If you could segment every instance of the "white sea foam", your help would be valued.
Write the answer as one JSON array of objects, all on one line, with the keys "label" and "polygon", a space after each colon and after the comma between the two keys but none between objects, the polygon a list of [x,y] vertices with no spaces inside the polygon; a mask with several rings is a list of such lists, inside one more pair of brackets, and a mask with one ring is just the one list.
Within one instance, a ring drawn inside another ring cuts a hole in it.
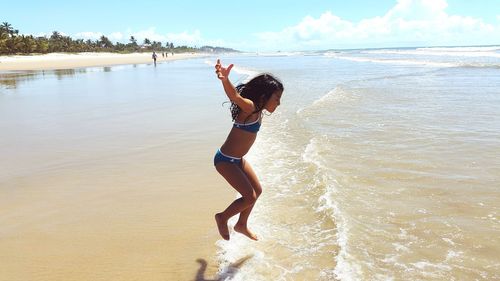
[{"label": "white sea foam", "polygon": [[383,54],[406,55],[429,56],[439,56],[462,57],[485,57],[500,58],[500,53],[498,53],[500,47],[470,47],[460,48],[428,48],[406,49],[389,49],[373,50],[361,51],[362,54]]},{"label": "white sea foam", "polygon": [[465,48],[429,48],[407,49],[390,49],[364,50],[345,52],[327,52],[323,55],[327,57],[353,61],[358,62],[365,62],[400,65],[409,65],[444,68],[449,67],[493,68],[500,68],[500,47],[467,47]]},{"label": "white sea foam", "polygon": [[[420,270],[430,270],[434,269],[447,271],[451,270],[451,267],[449,265],[440,263],[433,263],[423,260],[425,261],[414,262],[416,263],[411,263],[411,265]],[[431,272],[427,272],[427,274],[431,275]]]},{"label": "white sea foam", "polygon": [[299,56],[304,55],[304,52],[260,52],[256,54],[260,56],[277,57],[282,57]]},{"label": "white sea foam", "polygon": [[463,253],[464,252],[459,251],[455,251],[449,250],[446,257],[446,261],[460,257]]},{"label": "white sea foam", "polygon": [[435,47],[417,48],[417,50],[426,50],[430,51],[447,52],[483,52],[500,51],[500,46],[478,46],[474,47]]},{"label": "white sea foam", "polygon": [[245,83],[252,79],[254,77],[260,74],[260,72],[256,70],[240,66],[236,66],[232,68],[234,69],[233,70],[240,74],[244,75],[247,77],[241,82],[244,83]]},{"label": "white sea foam", "polygon": [[336,86],[333,90],[329,91],[324,95],[314,101],[310,104],[298,109],[295,113],[299,115],[316,110],[318,107],[325,106],[330,106],[332,102],[343,99],[347,97],[346,89],[341,85]]},{"label": "white sea foam", "polygon": [[438,67],[442,68],[451,67],[459,67],[465,65],[462,63],[440,62],[420,60],[402,59],[383,59],[379,58],[361,57],[350,56],[335,54],[329,54],[324,56],[340,59],[358,62],[362,62],[379,63],[385,64],[408,65],[413,65],[431,67]]},{"label": "white sea foam", "polygon": [[452,246],[456,245],[455,244],[452,239],[448,238],[443,238],[441,239]]},{"label": "white sea foam", "polygon": [[[314,220],[297,224],[288,219],[278,218],[272,218],[274,213],[285,207],[280,204],[290,204],[285,208],[297,209],[295,215],[302,216],[302,208],[309,209],[308,214],[316,217],[318,213],[325,214],[320,216],[336,224],[342,220],[333,218],[334,213],[340,213],[332,199],[332,189],[327,185],[332,184],[328,175],[322,175],[326,168],[322,163],[321,157],[317,157],[316,138],[301,151],[291,149],[282,142],[284,138],[274,133],[272,137],[267,133],[267,126],[272,125],[266,122],[266,128],[262,128],[261,136],[247,158],[258,175],[265,190],[266,198],[259,201],[252,214],[250,224],[253,230],[259,234],[260,240],[258,244],[239,234],[231,233],[231,241],[227,242],[222,240],[217,242],[220,265],[219,277],[223,280],[269,280],[270,276],[275,276],[274,280],[290,280],[308,272],[315,272],[320,280],[333,280],[336,275],[343,276],[344,280],[355,280],[355,274],[350,271],[348,261],[343,257],[337,260],[337,265],[334,269],[332,247],[337,249],[339,244],[347,245],[347,233],[339,233],[336,228],[323,228],[323,220]],[[311,195],[326,188],[326,193],[304,206],[294,206],[287,201],[296,201],[298,194]],[[316,263],[310,262],[310,258],[316,258],[318,253],[332,259],[332,268],[319,268]],[[230,265],[243,256],[252,256],[237,272],[231,276]],[[273,124],[273,132],[286,133],[289,122],[281,122]],[[281,256],[285,253],[296,257],[283,260]],[[311,176],[310,167],[316,167],[317,174]],[[232,219],[229,224],[234,225],[236,219]]]},{"label": "white sea foam", "polygon": [[312,138],[306,147],[302,157],[304,162],[314,164],[317,168],[317,172],[314,178],[321,179],[326,183],[326,191],[318,198],[319,206],[316,211],[328,214],[336,224],[337,230],[336,240],[340,249],[335,258],[336,262],[336,265],[333,272],[338,279],[343,280],[359,280],[360,269],[359,265],[355,264],[350,256],[349,249],[350,248],[348,234],[349,230],[347,218],[343,214],[337,203],[333,200],[336,189],[335,185],[338,183],[330,176],[334,173],[324,164],[320,155],[321,140],[326,140],[326,136]]},{"label": "white sea foam", "polygon": [[[254,77],[262,73],[254,69],[245,67],[243,66],[235,65],[232,69],[232,71],[244,76],[240,82],[240,80],[236,81],[234,82],[236,83],[240,83],[238,82],[244,83],[248,82],[250,80]],[[204,63],[208,65],[214,66],[217,62],[214,60],[205,60]]]}]

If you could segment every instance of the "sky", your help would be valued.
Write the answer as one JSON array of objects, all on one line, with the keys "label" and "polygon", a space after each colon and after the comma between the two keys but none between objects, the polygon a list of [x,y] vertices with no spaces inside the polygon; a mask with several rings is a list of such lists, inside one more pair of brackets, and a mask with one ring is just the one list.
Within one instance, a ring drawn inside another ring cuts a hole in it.
[{"label": "sky", "polygon": [[310,0],[304,1],[284,0],[210,1],[176,0],[144,0],[140,1],[120,0],[76,0],[68,1],[44,0],[26,0],[20,1],[0,0],[0,22],[8,22],[22,34],[31,34],[37,36],[48,36],[54,31],[76,38],[95,40],[104,35],[114,42],[127,43],[132,35],[141,43],[146,37],[152,41],[172,42],[176,45],[201,46],[206,45],[226,47],[246,51],[305,51],[333,49],[436,46],[500,45],[500,0]]}]

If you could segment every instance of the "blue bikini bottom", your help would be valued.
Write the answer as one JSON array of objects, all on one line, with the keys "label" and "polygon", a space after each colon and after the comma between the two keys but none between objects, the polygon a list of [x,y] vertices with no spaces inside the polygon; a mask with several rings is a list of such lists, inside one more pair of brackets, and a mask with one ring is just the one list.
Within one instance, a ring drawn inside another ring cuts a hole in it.
[{"label": "blue bikini bottom", "polygon": [[216,163],[223,162],[228,162],[228,163],[240,165],[242,158],[238,158],[226,155],[221,152],[220,149],[218,149],[215,155],[214,160],[214,166],[218,164]]}]

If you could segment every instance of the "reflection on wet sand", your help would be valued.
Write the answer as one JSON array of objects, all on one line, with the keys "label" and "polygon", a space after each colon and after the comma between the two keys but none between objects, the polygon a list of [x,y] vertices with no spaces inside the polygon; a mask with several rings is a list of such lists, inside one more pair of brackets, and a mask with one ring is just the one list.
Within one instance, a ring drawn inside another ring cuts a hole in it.
[{"label": "reflection on wet sand", "polygon": [[[55,76],[59,81],[66,77],[70,77],[79,74],[86,73],[88,69],[86,68],[81,68],[79,69],[63,69],[53,70],[31,71],[20,71],[4,72],[0,72],[0,88],[4,87],[7,89],[16,89],[20,83],[42,78]],[[112,70],[111,67],[103,67],[102,70],[104,72],[109,72]]]},{"label": "reflection on wet sand", "polygon": [[4,87],[8,89],[14,89],[17,87],[17,83],[21,81],[27,81],[36,79],[38,75],[36,71],[27,71],[25,72],[3,72],[5,73],[0,72],[0,87]]}]

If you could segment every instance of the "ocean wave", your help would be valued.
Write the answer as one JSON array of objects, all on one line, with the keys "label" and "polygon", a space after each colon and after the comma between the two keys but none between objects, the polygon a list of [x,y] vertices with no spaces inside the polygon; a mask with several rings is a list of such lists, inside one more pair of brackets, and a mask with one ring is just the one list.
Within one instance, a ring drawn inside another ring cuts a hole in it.
[{"label": "ocean wave", "polygon": [[358,62],[378,63],[382,64],[403,65],[423,66],[427,67],[450,68],[455,68],[459,67],[464,68],[500,68],[500,63],[467,62],[462,61],[452,62],[443,62],[422,60],[410,59],[388,59],[368,57],[363,57],[347,56],[340,54],[334,54],[330,53],[325,55],[327,57]]},{"label": "ocean wave", "polygon": [[433,47],[417,48],[417,50],[426,50],[443,52],[449,52],[447,51],[456,52],[483,52],[500,51],[500,46],[477,46],[473,47]]},{"label": "ocean wave", "polygon": [[[245,67],[243,66],[235,65],[232,69],[232,71],[244,76],[243,78],[236,81],[236,83],[245,83],[252,79],[254,77],[262,73],[254,69]],[[204,63],[208,65],[214,66],[216,63],[216,61],[210,60],[205,60]]]},{"label": "ocean wave", "polygon": [[297,56],[301,56],[305,54],[306,53],[302,52],[296,51],[298,52],[263,52],[257,53],[258,56],[275,57],[284,57]]},{"label": "ocean wave", "polygon": [[242,75],[245,75],[246,77],[247,78],[243,80],[243,83],[245,83],[252,79],[254,77],[262,73],[256,70],[244,67],[239,66],[235,66],[234,68],[233,66],[233,70]]},{"label": "ocean wave", "polygon": [[329,54],[324,56],[340,59],[358,62],[380,63],[385,64],[411,65],[434,67],[446,68],[447,67],[458,67],[462,65],[459,63],[441,62],[425,61],[421,60],[401,59],[383,59],[379,58],[361,57],[348,56],[336,54]]},{"label": "ocean wave", "polygon": [[302,117],[305,117],[315,112],[319,109],[327,106],[331,106],[332,103],[338,102],[342,100],[349,99],[353,99],[352,93],[348,91],[347,87],[343,85],[337,85],[334,89],[329,91],[324,95],[315,100],[310,104],[306,105],[305,107],[299,108],[296,112],[296,114]]},{"label": "ocean wave", "polygon": [[494,52],[498,49],[484,50],[479,51],[477,50],[464,50],[466,49],[459,50],[441,49],[423,48],[419,48],[421,49],[407,50],[402,49],[398,50],[389,49],[383,50],[377,50],[363,51],[360,53],[367,54],[383,54],[406,55],[429,56],[438,56],[461,57],[481,57],[500,58],[500,53]]},{"label": "ocean wave", "polygon": [[348,221],[346,217],[341,210],[340,206],[335,201],[337,190],[336,185],[338,185],[337,181],[332,176],[334,173],[323,161],[321,154],[325,153],[322,148],[328,147],[328,136],[320,136],[311,138],[302,155],[303,162],[313,164],[316,168],[316,175],[313,177],[322,182],[318,185],[326,186],[324,193],[318,199],[319,205],[315,212],[323,213],[330,217],[336,223],[337,229],[336,242],[339,247],[339,252],[335,257],[336,265],[333,271],[334,275],[340,280],[348,281],[351,280],[359,280],[360,272],[360,266],[354,262],[349,252],[349,238],[348,234],[349,230]]}]

